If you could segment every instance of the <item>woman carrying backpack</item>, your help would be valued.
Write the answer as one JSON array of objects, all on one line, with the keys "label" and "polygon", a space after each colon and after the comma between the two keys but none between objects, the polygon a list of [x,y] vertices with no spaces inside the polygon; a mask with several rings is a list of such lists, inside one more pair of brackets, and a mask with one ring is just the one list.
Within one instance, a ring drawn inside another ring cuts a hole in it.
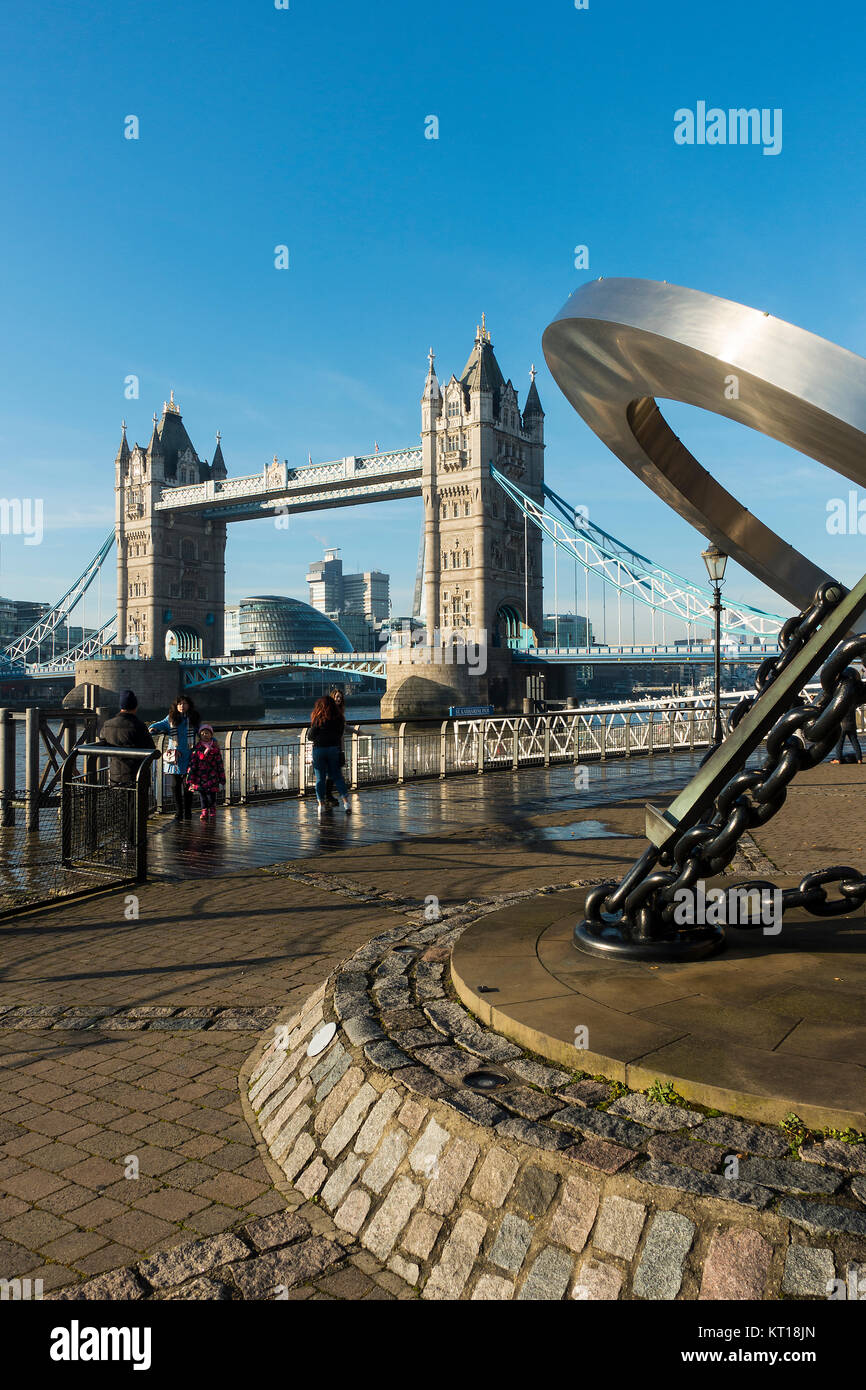
[{"label": "woman carrying backpack", "polygon": [[[340,688],[336,687],[331,689],[329,693],[337,708],[338,714],[342,717],[345,729],[346,710],[344,694]],[[339,803],[337,798],[334,794],[334,788],[332,780],[328,777],[326,783],[326,805],[336,807]],[[339,750],[339,758],[341,768],[345,767],[346,761],[341,739]]]}]

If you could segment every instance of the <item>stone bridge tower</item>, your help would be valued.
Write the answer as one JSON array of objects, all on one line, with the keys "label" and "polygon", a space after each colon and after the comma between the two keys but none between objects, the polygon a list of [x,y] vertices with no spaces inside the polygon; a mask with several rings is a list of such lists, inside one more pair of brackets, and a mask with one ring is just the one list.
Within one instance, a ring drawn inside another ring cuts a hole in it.
[{"label": "stone bridge tower", "polygon": [[172,394],[158,423],[155,415],[150,445],[129,447],[124,426],[115,465],[117,569],[117,642],[128,646],[130,655],[159,660],[171,655],[212,657],[222,654],[224,617],[224,564],[226,525],[187,511],[179,515],[154,508],[164,491],[227,477],[219,437],[211,465],[197,457]]},{"label": "stone bridge tower", "polygon": [[432,349],[422,402],[423,496],[425,512],[425,582],[427,631],[460,629],[470,638],[499,648],[520,637],[522,624],[542,636],[542,535],[536,526],[529,524],[488,472],[491,462],[534,499],[543,502],[544,417],[531,369],[531,383],[522,414],[512,382],[504,379],[494,353],[491,337],[483,318],[472,351],[460,377],[453,376],[441,389],[434,369]]},{"label": "stone bridge tower", "polygon": [[[512,708],[523,693],[526,671],[517,665],[508,642],[520,639],[525,626],[540,636],[542,619],[542,536],[535,525],[524,526],[523,516],[490,475],[491,462],[539,503],[543,496],[544,417],[533,376],[522,413],[513,383],[502,376],[483,317],[472,351],[460,377],[451,376],[442,389],[437,378],[432,350],[422,400],[422,489],[425,523],[424,575],[426,644],[389,657],[382,716],[397,718],[446,714],[449,707],[491,703],[499,709]],[[474,669],[469,661],[448,660],[457,633],[483,657]]]}]

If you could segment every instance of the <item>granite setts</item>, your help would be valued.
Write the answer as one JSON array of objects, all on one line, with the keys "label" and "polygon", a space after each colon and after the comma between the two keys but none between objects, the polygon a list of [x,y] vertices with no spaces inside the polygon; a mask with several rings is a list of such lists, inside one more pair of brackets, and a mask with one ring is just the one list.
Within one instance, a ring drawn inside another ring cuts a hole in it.
[{"label": "granite setts", "polygon": [[[797,1159],[779,1129],[656,1101],[545,1065],[475,1020],[448,992],[447,960],[454,942],[480,909],[474,905],[435,922],[404,922],[377,937],[344,962],[264,1048],[249,1078],[249,1100],[269,1151],[291,1183],[330,1212],[335,1223],[426,1299],[726,1299],[828,1298],[866,1258],[866,1145],[809,1142]],[[309,1042],[323,1023],[337,1023],[335,1037],[320,1055],[307,1057]]]},{"label": "granite setts", "polygon": [[128,1008],[101,1005],[68,1007],[51,1005],[23,1006],[0,1006],[0,1030],[21,1031],[91,1031],[98,1030],[128,1032],[155,1031],[185,1032],[192,1031],[243,1031],[260,1032],[275,1021],[282,1010],[273,1006],[245,1007],[147,1005]]},{"label": "granite setts", "polygon": [[234,1232],[220,1233],[167,1249],[142,1260],[136,1265],[105,1272],[82,1283],[70,1285],[45,1296],[52,1301],[134,1301],[143,1300],[230,1301],[279,1298],[340,1262],[345,1252],[340,1245],[314,1233],[305,1219],[289,1212],[282,1212],[247,1223]]}]

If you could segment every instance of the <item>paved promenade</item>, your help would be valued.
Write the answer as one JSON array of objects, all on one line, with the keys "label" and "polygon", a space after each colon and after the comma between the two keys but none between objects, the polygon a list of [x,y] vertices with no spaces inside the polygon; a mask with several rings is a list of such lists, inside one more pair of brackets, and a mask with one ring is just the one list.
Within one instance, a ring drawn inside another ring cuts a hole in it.
[{"label": "paved promenade", "polygon": [[195,813],[192,821],[178,826],[170,816],[154,817],[150,824],[149,868],[153,877],[188,878],[249,871],[251,867],[382,844],[405,844],[439,826],[479,828],[509,826],[516,830],[530,818],[569,808],[584,813],[587,806],[606,806],[632,794],[636,782],[646,782],[656,796],[673,795],[698,767],[701,754],[679,753],[587,764],[583,768],[588,780],[586,790],[576,792],[572,765],[427,780],[365,788],[352,796],[353,813],[348,816],[339,807],[319,821],[314,794],[242,807],[219,808],[215,822],[202,824]]},{"label": "paved promenade", "polygon": [[[344,957],[409,913],[418,921],[433,896],[443,905],[497,897],[509,892],[617,875],[639,851],[645,799],[662,800],[684,777],[658,759],[654,765],[666,785],[643,786],[631,801],[621,795],[634,782],[621,763],[604,768],[612,794],[600,813],[601,795],[574,792],[570,772],[554,771],[470,782],[486,813],[473,824],[468,808],[432,834],[363,843],[358,816],[348,833],[360,836],[349,846],[298,859],[284,853],[282,865],[204,880],[157,881],[142,889],[137,907],[122,892],[4,924],[0,991],[0,1277],[42,1277],[46,1292],[223,1232],[250,1232],[299,1204],[255,1146],[242,1106],[238,1081],[244,1062],[280,1013],[303,1000]],[[756,837],[773,862],[789,874],[835,862],[862,863],[864,770],[827,766],[799,779],[780,818]],[[304,1203],[298,1214],[323,1244],[312,1262],[310,1240],[300,1240],[296,1297],[409,1297],[411,1291],[345,1236],[341,1244],[326,1238],[327,1219],[314,1203]],[[408,793],[383,789],[365,794],[365,814],[373,825],[375,805]],[[589,820],[604,838],[580,839],[576,824]],[[255,808],[241,813],[250,824],[277,811]],[[244,1249],[256,1249],[262,1234],[237,1237]],[[286,822],[308,809],[283,805]],[[502,785],[503,793],[491,811],[490,791]]]}]

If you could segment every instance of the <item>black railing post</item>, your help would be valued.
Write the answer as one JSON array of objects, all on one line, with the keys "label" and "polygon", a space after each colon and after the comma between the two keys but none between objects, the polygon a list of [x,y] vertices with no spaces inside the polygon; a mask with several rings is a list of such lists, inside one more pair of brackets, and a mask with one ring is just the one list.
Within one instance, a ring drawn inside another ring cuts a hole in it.
[{"label": "black railing post", "polygon": [[36,707],[28,707],[25,712],[25,779],[26,827],[29,832],[36,832],[39,828],[39,753],[40,713]]},{"label": "black railing post", "polygon": [[713,742],[715,746],[719,746],[723,740],[723,735],[721,715],[721,620],[722,608],[719,583],[715,582],[714,587],[713,612],[714,616],[714,723]]},{"label": "black railing post", "polygon": [[61,862],[64,867],[70,867],[72,862],[72,816],[71,812],[72,796],[71,780],[75,772],[77,760],[77,750],[73,749],[65,759],[61,768],[60,781],[61,803],[60,811],[61,827]]},{"label": "black railing post", "polygon": [[15,763],[16,744],[14,714],[11,709],[3,708],[0,712],[0,826],[5,827],[15,826],[15,811],[14,807],[16,770]]},{"label": "black railing post", "polygon": [[148,845],[147,826],[151,769],[151,759],[143,758],[137,770],[135,786],[133,793],[135,800],[134,831],[135,839],[135,873],[136,883],[144,883],[147,879]]}]

